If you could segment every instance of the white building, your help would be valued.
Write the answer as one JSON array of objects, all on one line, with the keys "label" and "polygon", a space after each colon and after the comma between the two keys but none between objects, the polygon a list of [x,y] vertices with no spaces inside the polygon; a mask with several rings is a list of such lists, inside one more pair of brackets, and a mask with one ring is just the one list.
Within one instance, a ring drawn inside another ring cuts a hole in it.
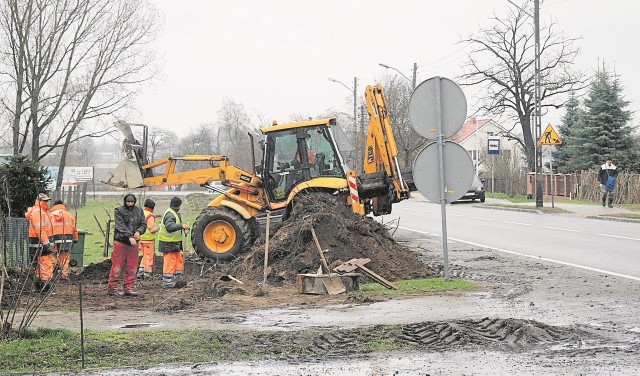
[{"label": "white building", "polygon": [[503,136],[509,131],[490,118],[480,119],[475,117],[471,117],[465,121],[462,127],[451,139],[459,144],[468,151],[474,163],[477,175],[483,175],[483,172],[487,171],[488,144],[489,138],[495,139],[496,138],[500,140],[500,154],[504,157],[511,157],[516,149],[521,146],[515,141]]}]

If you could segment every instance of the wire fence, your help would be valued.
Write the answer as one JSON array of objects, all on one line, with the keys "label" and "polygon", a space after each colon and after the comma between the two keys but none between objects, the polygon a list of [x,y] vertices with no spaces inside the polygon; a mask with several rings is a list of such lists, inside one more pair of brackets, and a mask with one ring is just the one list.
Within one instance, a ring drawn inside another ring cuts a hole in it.
[{"label": "wire fence", "polygon": [[28,222],[26,218],[3,217],[0,223],[0,243],[2,246],[1,258],[2,264],[8,268],[17,267],[24,267],[30,265],[31,262],[28,251]]}]

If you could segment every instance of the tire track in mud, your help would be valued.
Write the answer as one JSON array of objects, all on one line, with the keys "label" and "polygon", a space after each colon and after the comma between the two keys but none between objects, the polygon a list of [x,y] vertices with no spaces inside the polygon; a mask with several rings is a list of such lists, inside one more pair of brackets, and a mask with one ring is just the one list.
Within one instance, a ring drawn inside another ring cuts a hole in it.
[{"label": "tire track in mud", "polygon": [[422,348],[441,350],[463,346],[497,347],[512,349],[526,349],[541,346],[576,341],[582,336],[576,331],[568,328],[556,327],[551,326],[531,320],[486,318],[479,320],[470,320],[434,323],[429,322],[413,324],[403,327],[400,341],[407,342]]},{"label": "tire track in mud", "polygon": [[444,322],[428,322],[416,323],[403,326],[380,326],[369,328],[348,329],[336,330],[319,334],[309,346],[310,352],[316,354],[343,354],[353,352],[362,352],[383,345],[424,350],[444,351],[458,349],[462,347],[488,348],[517,351],[560,345],[579,346],[590,335],[577,329],[551,326],[531,320],[487,318],[476,320],[464,320]]}]

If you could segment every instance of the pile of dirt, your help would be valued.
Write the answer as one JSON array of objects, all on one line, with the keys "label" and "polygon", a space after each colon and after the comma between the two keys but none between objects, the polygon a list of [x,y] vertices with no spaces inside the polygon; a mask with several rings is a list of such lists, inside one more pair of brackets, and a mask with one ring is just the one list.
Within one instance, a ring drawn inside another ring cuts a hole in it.
[{"label": "pile of dirt", "polygon": [[[271,269],[267,280],[271,284],[295,283],[297,273],[315,273],[321,266],[320,256],[311,231],[313,227],[329,266],[334,267],[355,258],[367,258],[371,260],[366,266],[387,279],[393,281],[404,279],[424,278],[436,275],[436,272],[423,267],[415,267],[421,264],[416,253],[397,243],[389,233],[386,227],[373,219],[354,214],[350,207],[344,205],[342,198],[322,193],[309,193],[298,198],[288,219],[283,222],[270,238],[269,265]],[[235,274],[248,278],[262,275],[262,267],[264,259],[264,239],[260,240],[243,259],[235,270]]]},{"label": "pile of dirt", "polygon": [[[271,228],[268,286],[294,290],[297,273],[316,273],[321,265],[319,253],[312,235],[313,228],[330,266],[334,267],[346,261],[356,258],[367,258],[371,260],[366,267],[390,281],[437,276],[438,271],[430,269],[419,260],[418,254],[397,243],[389,233],[386,227],[373,219],[354,214],[350,208],[344,204],[344,198],[321,193],[309,193],[298,197],[288,218]],[[251,297],[258,291],[263,278],[263,271],[265,240],[263,235],[252,248],[232,262],[217,263],[213,260],[200,260],[191,250],[185,257],[185,277],[189,287],[173,291],[162,288],[162,256],[156,257],[152,279],[135,282],[141,295],[133,299],[121,299],[116,302],[105,300],[107,280],[111,266],[110,260],[84,267],[80,274],[73,275],[71,284],[60,283],[56,288],[56,292],[61,299],[46,304],[50,306],[65,306],[65,295],[77,295],[76,287],[81,277],[84,287],[85,300],[89,305],[96,304],[106,309],[141,307],[156,309],[182,309],[194,306],[199,302],[230,295]],[[228,279],[229,274],[244,283],[241,284]],[[364,275],[360,278],[362,283],[370,282]],[[167,296],[176,296],[168,302]]]}]

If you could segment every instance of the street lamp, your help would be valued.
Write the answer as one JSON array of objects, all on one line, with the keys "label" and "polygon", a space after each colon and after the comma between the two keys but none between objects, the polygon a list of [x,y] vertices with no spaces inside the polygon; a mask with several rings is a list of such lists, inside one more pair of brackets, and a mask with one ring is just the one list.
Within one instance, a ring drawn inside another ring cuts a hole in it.
[{"label": "street lamp", "polygon": [[386,69],[391,69],[397,72],[401,75],[406,79],[412,83],[412,88],[414,89],[416,88],[417,68],[417,63],[413,63],[413,79],[409,79],[409,77],[408,77],[399,70],[397,68],[381,63],[378,65]]},{"label": "street lamp", "polygon": [[[351,88],[342,82],[332,78],[328,78],[329,81],[340,84],[348,90],[353,93],[353,110],[354,130],[358,129],[357,128],[357,84],[358,80],[357,77],[354,77],[353,88]],[[358,141],[357,145],[359,146],[361,139],[364,139],[363,129],[361,129],[361,134]]]}]

